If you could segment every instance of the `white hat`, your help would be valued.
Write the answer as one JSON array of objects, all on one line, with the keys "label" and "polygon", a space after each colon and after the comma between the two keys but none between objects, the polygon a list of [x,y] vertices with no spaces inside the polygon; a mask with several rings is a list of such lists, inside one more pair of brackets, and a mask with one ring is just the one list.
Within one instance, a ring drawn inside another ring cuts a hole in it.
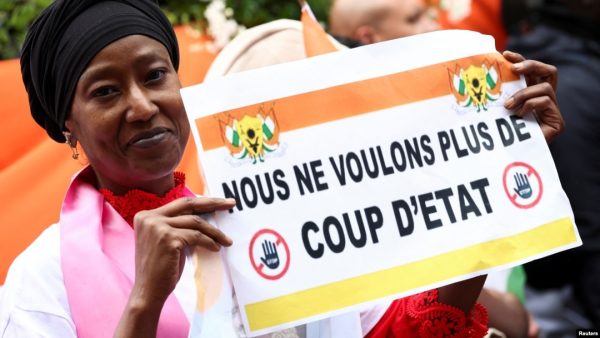
[{"label": "white hat", "polygon": [[[205,77],[205,81],[232,73],[301,59],[306,58],[304,44],[302,23],[296,20],[280,19],[253,27],[242,32],[227,44],[212,63]],[[339,49],[346,48],[333,38],[329,37]]]}]

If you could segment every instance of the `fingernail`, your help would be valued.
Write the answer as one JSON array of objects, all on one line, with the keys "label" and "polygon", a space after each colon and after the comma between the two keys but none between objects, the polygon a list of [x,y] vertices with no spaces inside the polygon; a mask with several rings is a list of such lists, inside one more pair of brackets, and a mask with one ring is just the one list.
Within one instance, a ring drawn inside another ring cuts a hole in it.
[{"label": "fingernail", "polygon": [[227,203],[236,203],[236,200],[233,198],[226,198],[225,201]]},{"label": "fingernail", "polygon": [[510,109],[513,107],[514,103],[514,101],[515,101],[513,97],[512,97],[507,100],[506,100],[504,104],[505,108]]},{"label": "fingernail", "polygon": [[523,67],[522,63],[517,63],[513,64],[513,69],[516,71],[518,71],[522,69]]}]

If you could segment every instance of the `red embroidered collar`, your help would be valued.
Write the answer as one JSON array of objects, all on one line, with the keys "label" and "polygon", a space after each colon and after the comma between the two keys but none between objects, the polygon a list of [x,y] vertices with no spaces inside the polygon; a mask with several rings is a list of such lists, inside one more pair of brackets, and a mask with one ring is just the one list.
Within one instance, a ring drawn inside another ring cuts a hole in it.
[{"label": "red embroidered collar", "polygon": [[136,213],[143,210],[155,209],[176,199],[184,196],[185,178],[185,174],[182,172],[174,172],[174,187],[162,197],[160,197],[154,194],[137,189],[130,190],[123,196],[117,196],[110,190],[103,188],[99,190],[107,202],[133,227],[133,219]]}]

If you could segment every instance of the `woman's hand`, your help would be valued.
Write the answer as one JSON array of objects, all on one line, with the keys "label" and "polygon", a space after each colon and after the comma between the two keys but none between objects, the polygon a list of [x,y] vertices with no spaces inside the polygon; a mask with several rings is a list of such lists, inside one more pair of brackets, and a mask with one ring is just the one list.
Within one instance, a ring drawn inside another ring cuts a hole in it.
[{"label": "woman's hand", "polygon": [[527,60],[520,54],[508,51],[504,51],[503,55],[507,60],[514,63],[511,68],[516,74],[525,76],[528,87],[521,90],[516,93],[509,99],[505,103],[505,108],[513,110],[515,115],[522,117],[530,112],[534,113],[541,128],[543,135],[548,143],[564,129],[564,121],[558,106],[555,92],[557,84],[557,78],[558,76],[556,67],[537,61],[531,60]]},{"label": "woman's hand", "polygon": [[129,300],[114,337],[151,337],[155,336],[161,310],[168,297],[173,291],[182,274],[185,261],[185,252],[188,247],[200,246],[213,251],[218,251],[223,246],[228,246],[232,245],[232,240],[221,231],[207,222],[201,215],[220,210],[228,210],[235,206],[235,200],[229,199],[200,197],[196,198],[187,197],[179,199],[158,208],[137,213],[134,218],[134,225],[136,238],[135,261],[135,280]]},{"label": "woman's hand", "polygon": [[234,200],[201,197],[197,198],[187,197],[189,198],[181,198],[156,209],[139,212],[134,218],[134,227],[136,235],[136,274],[134,288],[139,285],[139,290],[145,293],[142,298],[154,300],[159,303],[163,303],[175,287],[182,273],[185,260],[185,248],[195,246],[201,246],[212,251],[217,251],[223,246],[229,246],[233,243],[223,232],[211,225],[199,215],[219,210],[226,210],[232,208],[235,204]]}]

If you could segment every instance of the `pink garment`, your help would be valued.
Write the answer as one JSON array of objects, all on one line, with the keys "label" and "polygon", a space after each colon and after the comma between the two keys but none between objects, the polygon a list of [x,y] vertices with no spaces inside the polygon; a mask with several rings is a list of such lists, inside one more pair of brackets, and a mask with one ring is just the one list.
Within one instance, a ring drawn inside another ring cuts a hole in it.
[{"label": "pink garment", "polygon": [[[135,278],[135,238],[134,231],[124,219],[106,202],[104,198],[91,182],[96,181],[91,167],[87,167],[75,176],[68,190],[62,207],[60,219],[61,243],[61,262],[71,314],[76,327],[78,337],[87,338],[99,338],[112,337],[125,307]],[[188,337],[189,322],[175,296],[171,294],[164,305],[158,325],[157,337]],[[195,195],[186,189],[186,197]]]}]

